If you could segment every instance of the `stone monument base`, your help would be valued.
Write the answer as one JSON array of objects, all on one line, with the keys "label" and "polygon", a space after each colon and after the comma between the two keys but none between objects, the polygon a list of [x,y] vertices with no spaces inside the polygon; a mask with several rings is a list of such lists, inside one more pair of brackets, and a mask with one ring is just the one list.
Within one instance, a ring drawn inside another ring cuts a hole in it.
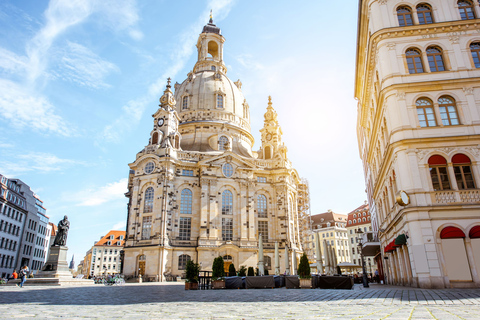
[{"label": "stone monument base", "polygon": [[67,262],[67,254],[68,248],[64,246],[52,246],[47,260],[42,270],[35,275],[35,278],[27,278],[27,285],[52,286],[71,285],[75,286],[80,285],[94,285],[94,281],[86,279],[76,279],[69,270]]}]

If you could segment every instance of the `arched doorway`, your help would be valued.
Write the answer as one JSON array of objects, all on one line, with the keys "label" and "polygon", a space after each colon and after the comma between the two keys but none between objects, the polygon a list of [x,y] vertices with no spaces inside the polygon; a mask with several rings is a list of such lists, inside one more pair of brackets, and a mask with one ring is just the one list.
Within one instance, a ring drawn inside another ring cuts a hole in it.
[{"label": "arched doorway", "polygon": [[138,257],[138,265],[137,269],[138,275],[140,275],[144,276],[145,274],[146,261],[146,257],[145,255],[141,255],[139,256]]},{"label": "arched doorway", "polygon": [[450,282],[459,282],[472,281],[472,277],[470,269],[470,265],[468,259],[465,246],[465,233],[457,227],[449,226],[442,229],[440,235],[445,265],[445,269]]},{"label": "arched doorway", "polygon": [[233,263],[233,259],[232,256],[228,255],[224,255],[226,256],[223,256],[224,264],[224,269],[225,273],[228,273],[230,265]]}]

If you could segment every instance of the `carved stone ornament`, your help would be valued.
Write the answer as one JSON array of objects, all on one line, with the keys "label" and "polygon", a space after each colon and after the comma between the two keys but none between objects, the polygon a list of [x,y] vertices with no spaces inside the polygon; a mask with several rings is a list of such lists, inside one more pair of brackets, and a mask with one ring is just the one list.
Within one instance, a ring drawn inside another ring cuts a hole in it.
[{"label": "carved stone ornament", "polygon": [[416,149],[414,150],[416,154],[418,159],[421,161],[425,156],[427,152],[426,150],[422,150]]},{"label": "carved stone ornament", "polygon": [[468,150],[471,153],[476,156],[479,154],[479,148],[477,147],[468,147],[464,149]]},{"label": "carved stone ornament", "polygon": [[460,37],[456,35],[453,35],[449,37],[450,42],[453,44],[457,44],[459,43],[459,39]]},{"label": "carved stone ornament", "polygon": [[405,92],[397,92],[396,95],[398,100],[405,100]]},{"label": "carved stone ornament", "polygon": [[378,0],[379,4],[382,5],[386,5],[388,1],[389,0]]},{"label": "carved stone ornament", "polygon": [[395,50],[396,46],[396,43],[387,43],[387,45],[386,45],[389,50]]},{"label": "carved stone ornament", "polygon": [[463,91],[466,95],[473,95],[473,93],[474,89],[471,87],[465,87],[464,86]]}]

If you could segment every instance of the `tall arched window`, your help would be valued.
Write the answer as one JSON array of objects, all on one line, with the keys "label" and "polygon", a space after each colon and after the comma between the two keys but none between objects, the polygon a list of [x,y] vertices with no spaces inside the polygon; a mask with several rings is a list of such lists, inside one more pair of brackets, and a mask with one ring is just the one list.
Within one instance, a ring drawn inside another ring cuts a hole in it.
[{"label": "tall arched window", "polygon": [[191,260],[191,257],[189,255],[183,254],[179,256],[178,263],[178,270],[185,270],[187,262]]},{"label": "tall arched window", "polygon": [[217,94],[217,98],[216,105],[217,108],[224,108],[224,99],[223,95],[219,94]]},{"label": "tall arched window", "polygon": [[222,194],[222,214],[226,215],[230,215],[233,214],[233,195],[231,191],[227,190],[224,190]]},{"label": "tall arched window", "polygon": [[426,51],[429,65],[430,69],[431,72],[444,71],[445,69],[443,60],[442,51],[440,48],[435,46],[436,47],[428,47]]},{"label": "tall arched window", "polygon": [[417,49],[411,48],[406,51],[406,57],[408,69],[410,74],[421,73],[425,72],[424,71],[423,65],[421,57],[421,52]]},{"label": "tall arched window", "polygon": [[418,5],[417,4],[416,10],[417,8],[417,14],[419,22],[419,24],[430,24],[434,22],[433,19],[432,10],[429,4],[422,3]]},{"label": "tall arched window", "polygon": [[149,187],[145,192],[144,201],[144,213],[149,213],[153,211],[154,194],[154,190],[153,187]]},{"label": "tall arched window", "polygon": [[430,127],[435,126],[437,125],[434,112],[433,105],[432,101],[426,98],[419,98],[416,102],[417,114],[420,126],[423,127]]},{"label": "tall arched window", "polygon": [[258,217],[261,218],[267,218],[267,199],[265,195],[258,195],[257,200],[257,207]]},{"label": "tall arched window", "polygon": [[439,155],[434,155],[429,158],[428,162],[430,174],[432,182],[433,188],[436,191],[447,190],[451,189],[448,176],[447,163],[446,159]]},{"label": "tall arched window", "polygon": [[470,43],[470,48],[474,64],[476,68],[480,68],[480,42]]},{"label": "tall arched window", "polygon": [[219,139],[219,150],[225,150],[225,146],[228,142],[228,138],[224,136],[221,136]]},{"label": "tall arched window", "polygon": [[411,8],[407,6],[399,6],[397,9],[397,14],[399,25],[400,26],[409,26],[413,25],[412,14]]},{"label": "tall arched window", "polygon": [[188,96],[184,96],[183,98],[182,105],[182,110],[188,109]]},{"label": "tall arched window", "polygon": [[460,15],[462,20],[476,19],[475,18],[474,7],[473,3],[469,0],[461,0],[457,2]]},{"label": "tall arched window", "polygon": [[441,118],[443,125],[447,126],[450,125],[458,125],[459,121],[457,113],[455,101],[452,97],[447,96],[443,96],[438,99],[439,107]]},{"label": "tall arched window", "polygon": [[469,157],[463,154],[457,154],[453,156],[452,161],[457,185],[459,189],[474,189],[475,185],[471,166],[471,162]]},{"label": "tall arched window", "polygon": [[181,193],[180,213],[183,214],[192,214],[192,191],[188,189],[183,189]]},{"label": "tall arched window", "polygon": [[154,132],[152,136],[152,140],[151,142],[153,145],[158,143],[158,132]]}]

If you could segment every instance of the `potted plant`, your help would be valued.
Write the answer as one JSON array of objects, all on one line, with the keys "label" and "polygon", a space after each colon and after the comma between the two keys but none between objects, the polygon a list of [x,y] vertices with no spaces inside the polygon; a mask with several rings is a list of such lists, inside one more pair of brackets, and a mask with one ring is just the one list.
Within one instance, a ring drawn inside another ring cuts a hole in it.
[{"label": "potted plant", "polygon": [[225,281],[224,277],[225,275],[223,258],[220,256],[216,258],[215,258],[213,262],[212,269],[212,285],[213,289],[221,289],[225,288]]},{"label": "potted plant", "polygon": [[255,276],[254,268],[252,267],[248,267],[248,270],[247,275],[250,276]]},{"label": "potted plant", "polygon": [[300,280],[300,288],[311,288],[312,286],[312,282],[311,278],[310,267],[307,255],[304,252],[300,260],[300,262],[298,268],[298,273]]},{"label": "potted plant", "polygon": [[246,276],[247,269],[246,266],[240,266],[239,273],[238,271],[238,276],[242,277]]},{"label": "potted plant", "polygon": [[185,286],[185,290],[198,290],[198,284],[200,267],[199,264],[195,263],[192,260],[188,260],[186,266],[186,275]]},{"label": "potted plant", "polygon": [[231,265],[230,263],[229,270],[229,276],[231,277],[236,276],[236,272],[233,262]]}]

